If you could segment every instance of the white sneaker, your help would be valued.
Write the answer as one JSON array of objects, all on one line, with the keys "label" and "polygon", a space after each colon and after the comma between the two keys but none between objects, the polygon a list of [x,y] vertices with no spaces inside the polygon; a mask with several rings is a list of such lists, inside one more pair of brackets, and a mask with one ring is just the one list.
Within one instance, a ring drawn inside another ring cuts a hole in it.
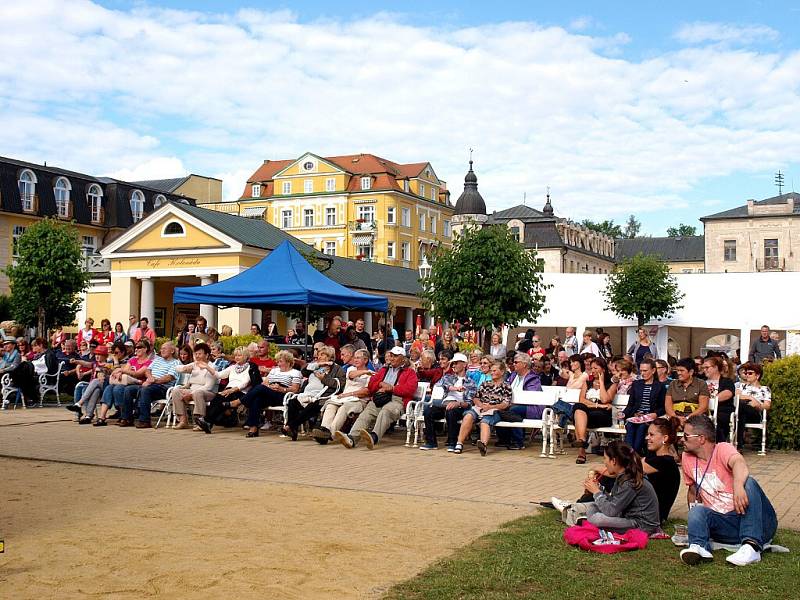
[{"label": "white sneaker", "polygon": [[734,553],[729,555],[726,559],[727,562],[737,566],[744,566],[760,562],[761,558],[760,552],[754,549],[750,544],[745,543]]},{"label": "white sneaker", "polygon": [[556,509],[561,512],[570,507],[573,503],[555,497],[551,497],[551,502]]},{"label": "white sneaker", "polygon": [[713,560],[713,555],[706,549],[696,544],[691,544],[688,548],[681,550],[680,555],[681,560],[686,564],[691,565],[695,565],[701,562],[705,562]]}]

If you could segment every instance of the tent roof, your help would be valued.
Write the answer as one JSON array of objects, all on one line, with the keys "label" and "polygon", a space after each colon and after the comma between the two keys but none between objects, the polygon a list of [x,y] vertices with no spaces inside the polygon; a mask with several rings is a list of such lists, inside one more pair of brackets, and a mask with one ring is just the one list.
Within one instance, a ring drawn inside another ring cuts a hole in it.
[{"label": "tent roof", "polygon": [[289,241],[284,241],[259,263],[230,279],[204,286],[176,288],[173,295],[173,303],[196,303],[223,306],[288,308],[308,305],[315,308],[342,309],[361,309],[382,312],[388,310],[388,298],[356,292],[330,279],[310,265]]}]

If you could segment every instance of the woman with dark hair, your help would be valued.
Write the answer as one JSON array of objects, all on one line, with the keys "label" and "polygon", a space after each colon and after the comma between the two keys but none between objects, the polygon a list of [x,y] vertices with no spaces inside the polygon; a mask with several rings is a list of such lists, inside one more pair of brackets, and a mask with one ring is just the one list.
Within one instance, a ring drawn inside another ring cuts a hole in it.
[{"label": "woman with dark hair", "polygon": [[676,424],[670,419],[663,417],[659,417],[650,424],[646,436],[646,440],[648,453],[643,460],[643,472],[653,487],[658,499],[660,523],[664,523],[667,519],[680,487],[680,477],[679,468],[673,455],[673,448],[677,439]]},{"label": "woman with dark hair", "polygon": [[703,360],[702,369],[706,377],[706,384],[708,388],[710,401],[716,401],[717,429],[717,442],[728,441],[730,430],[730,422],[734,409],[735,384],[733,380],[726,377],[721,373],[727,368],[724,360],[717,356],[708,356]]},{"label": "woman with dark hair", "polygon": [[[204,343],[197,343],[193,350],[191,362],[185,363],[176,368],[178,372],[188,377],[183,385],[176,387],[172,394],[172,399],[175,413],[179,420],[174,429],[190,429],[186,407],[189,403],[193,402],[193,415],[195,422],[194,431],[203,431],[196,419],[206,416],[207,402],[211,401],[216,395],[218,384],[216,376],[216,370],[210,361],[211,351],[210,347]],[[186,351],[181,348],[181,355]]]},{"label": "woman with dark hair", "polygon": [[113,344],[115,340],[115,336],[111,326],[110,320],[106,318],[101,320],[101,326],[100,330],[98,334],[98,343],[109,346]]},{"label": "woman with dark hair", "polygon": [[551,338],[550,343],[546,351],[546,354],[556,357],[564,348],[561,342],[561,338],[557,335]]},{"label": "woman with dark hair", "polygon": [[584,488],[593,495],[593,501],[588,503],[577,503],[574,507],[579,513],[583,512],[590,523],[601,529],[619,533],[636,528],[651,534],[658,529],[660,522],[658,498],[652,485],[644,476],[641,458],[633,449],[621,440],[614,440],[605,447],[604,455],[605,475],[614,478],[614,485],[608,493],[601,488],[596,476],[590,473],[584,483]]},{"label": "woman with dark hair", "polygon": [[744,443],[745,424],[750,423],[760,423],[762,418],[762,412],[771,409],[771,392],[769,388],[761,384],[762,366],[755,363],[748,362],[741,366],[739,370],[741,380],[737,385],[739,392],[739,409],[737,429],[737,447],[742,448]]},{"label": "woman with dark hair", "polygon": [[612,403],[616,394],[617,386],[613,381],[605,360],[597,356],[592,362],[592,378],[598,382],[598,392],[596,400],[587,398],[586,388],[582,388],[580,400],[574,406],[572,418],[575,426],[576,438],[572,445],[580,449],[575,464],[584,464],[586,460],[586,448],[588,447],[587,428],[610,427],[612,423]]},{"label": "woman with dark hair", "polygon": [[127,341],[128,337],[123,326],[121,322],[117,322],[114,327],[114,343],[119,343],[123,344]]},{"label": "woman with dark hair", "polygon": [[180,348],[191,345],[192,344],[196,329],[195,323],[189,322],[179,334],[176,341],[176,345]]}]

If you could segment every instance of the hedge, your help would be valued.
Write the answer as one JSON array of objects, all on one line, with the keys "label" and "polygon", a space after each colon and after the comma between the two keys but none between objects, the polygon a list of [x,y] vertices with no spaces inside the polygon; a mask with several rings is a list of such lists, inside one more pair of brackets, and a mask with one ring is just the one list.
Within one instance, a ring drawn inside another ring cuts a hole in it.
[{"label": "hedge", "polygon": [[794,355],[776,361],[766,366],[762,379],[762,383],[770,388],[772,395],[772,406],[768,414],[767,423],[767,443],[770,448],[792,450],[800,450],[800,355]]},{"label": "hedge", "polygon": [[[223,352],[227,355],[232,354],[233,350],[240,346],[246,346],[253,342],[257,342],[263,339],[259,336],[247,334],[249,335],[225,336],[220,336],[219,339],[223,346]],[[175,341],[170,338],[162,337],[157,337],[155,343],[155,349],[158,350],[163,343],[168,340]],[[273,358],[279,349],[277,345],[273,343],[269,343],[269,356]]]}]

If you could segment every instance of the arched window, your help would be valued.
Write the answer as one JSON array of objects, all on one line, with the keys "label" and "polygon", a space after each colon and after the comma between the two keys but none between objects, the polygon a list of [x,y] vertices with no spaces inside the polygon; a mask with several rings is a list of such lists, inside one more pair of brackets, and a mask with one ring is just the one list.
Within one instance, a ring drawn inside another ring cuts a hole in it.
[{"label": "arched window", "polygon": [[99,185],[93,184],[88,188],[87,197],[87,201],[90,211],[92,222],[97,223],[101,222],[102,198],[103,194],[102,189]]},{"label": "arched window", "polygon": [[162,237],[185,237],[185,231],[183,225],[179,222],[175,221],[171,221],[165,225],[162,231]]},{"label": "arched window", "polygon": [[132,217],[134,223],[138,222],[143,217],[144,203],[144,196],[142,192],[138,190],[134,190],[131,195],[130,200],[130,205]]},{"label": "arched window", "polygon": [[35,174],[29,170],[23,170],[20,174],[18,184],[22,207],[23,211],[32,212],[34,209],[35,188],[37,181]]},{"label": "arched window", "polygon": [[160,194],[155,196],[154,203],[154,208],[156,209],[160,207],[167,202],[166,197]]},{"label": "arched window", "polygon": [[68,180],[64,177],[60,177],[55,181],[54,193],[57,210],[57,214],[59,218],[68,218],[70,214],[69,206],[71,186]]}]

